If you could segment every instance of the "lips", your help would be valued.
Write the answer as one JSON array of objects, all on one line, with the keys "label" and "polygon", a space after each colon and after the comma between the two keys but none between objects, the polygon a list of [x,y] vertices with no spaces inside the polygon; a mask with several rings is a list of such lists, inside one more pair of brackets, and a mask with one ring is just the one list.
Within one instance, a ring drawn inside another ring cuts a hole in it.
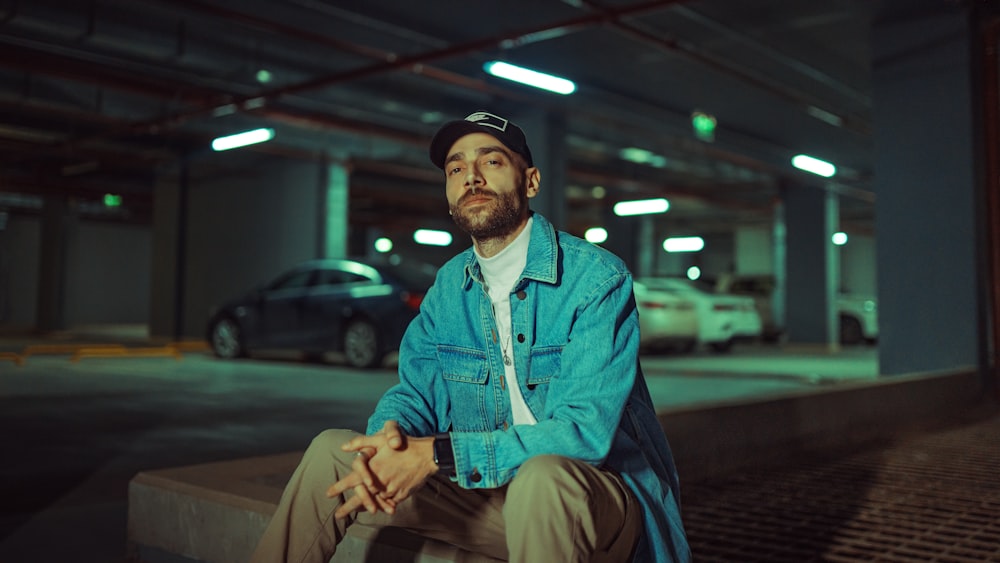
[{"label": "lips", "polygon": [[491,195],[481,194],[482,193],[473,195],[470,194],[463,197],[460,202],[460,206],[471,206],[485,204],[495,199],[495,197]]}]

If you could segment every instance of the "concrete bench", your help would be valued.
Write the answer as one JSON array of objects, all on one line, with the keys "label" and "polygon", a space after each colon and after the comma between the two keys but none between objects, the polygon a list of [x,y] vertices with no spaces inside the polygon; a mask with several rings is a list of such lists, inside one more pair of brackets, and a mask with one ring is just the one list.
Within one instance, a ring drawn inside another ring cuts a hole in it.
[{"label": "concrete bench", "polygon": [[[798,455],[856,448],[881,440],[894,438],[916,426],[923,426],[940,417],[970,409],[984,402],[984,382],[975,370],[958,370],[948,373],[881,379],[875,382],[841,385],[836,388],[761,400],[739,401],[661,412],[660,423],[667,430],[679,471],[686,482],[709,480],[747,468],[788,461]],[[269,520],[284,487],[301,456],[300,452],[139,473],[129,484],[128,538],[132,560],[147,563],[245,563]],[[331,562],[434,563],[457,561],[468,563],[492,563],[496,561],[399,530],[378,531],[354,525]]]},{"label": "concrete bench", "polygon": [[[143,472],[130,481],[128,495],[128,526],[129,560],[146,563],[246,563],[272,515],[285,485],[301,457],[302,451],[285,454]],[[496,563],[495,559],[463,551],[451,545],[427,539],[399,529],[378,530],[354,524],[330,563],[366,562],[393,563],[439,563],[459,561],[465,563]]]}]

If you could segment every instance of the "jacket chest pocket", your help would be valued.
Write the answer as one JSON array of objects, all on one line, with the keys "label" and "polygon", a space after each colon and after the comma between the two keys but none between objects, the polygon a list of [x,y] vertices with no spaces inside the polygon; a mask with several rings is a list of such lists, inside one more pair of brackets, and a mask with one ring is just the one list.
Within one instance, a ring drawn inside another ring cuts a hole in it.
[{"label": "jacket chest pocket", "polygon": [[530,402],[535,411],[540,413],[546,399],[551,380],[557,377],[561,370],[561,357],[562,347],[545,347],[532,349],[530,357],[530,363],[527,377],[525,379],[525,386],[527,390],[526,400]]},{"label": "jacket chest pocket", "polygon": [[438,357],[449,397],[452,411],[452,423],[455,431],[479,431],[487,429],[485,422],[489,419],[487,410],[488,372],[486,355],[483,351],[442,345],[437,348]]}]

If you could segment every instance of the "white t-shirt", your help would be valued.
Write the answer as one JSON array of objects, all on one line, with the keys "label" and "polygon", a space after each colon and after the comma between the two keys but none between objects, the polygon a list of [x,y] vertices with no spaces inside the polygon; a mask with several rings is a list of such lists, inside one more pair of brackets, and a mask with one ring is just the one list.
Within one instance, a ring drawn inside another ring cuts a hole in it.
[{"label": "white t-shirt", "polygon": [[533,219],[529,217],[527,224],[520,234],[505,248],[495,256],[485,259],[476,252],[477,257],[493,307],[494,316],[498,327],[498,336],[504,357],[510,361],[504,361],[506,385],[509,391],[514,424],[534,424],[538,422],[528,408],[520,389],[514,360],[513,339],[511,320],[511,291],[519,279],[525,267]]}]

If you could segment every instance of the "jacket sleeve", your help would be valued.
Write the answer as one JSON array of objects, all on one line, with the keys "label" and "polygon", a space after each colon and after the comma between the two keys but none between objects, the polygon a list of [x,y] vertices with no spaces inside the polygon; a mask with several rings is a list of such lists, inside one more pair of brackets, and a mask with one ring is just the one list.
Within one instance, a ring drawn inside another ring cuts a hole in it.
[{"label": "jacket sleeve", "polygon": [[[494,488],[504,485],[515,476],[518,468],[530,457],[542,454],[553,454],[575,458],[596,466],[604,462],[617,431],[624,408],[636,379],[639,329],[630,273],[620,271],[593,285],[593,290],[581,292],[580,303],[565,303],[566,314],[573,314],[572,328],[561,354],[561,371],[551,380],[543,412],[535,425],[515,425],[506,430],[452,433],[458,484],[466,488]],[[539,330],[545,330],[545,319],[535,319]]]},{"label": "jacket sleeve", "polygon": [[441,379],[436,350],[436,344],[433,339],[435,319],[432,312],[433,304],[440,296],[439,283],[435,283],[428,291],[422,304],[420,313],[410,324],[405,332],[400,346],[399,383],[392,387],[381,397],[368,421],[366,433],[370,435],[379,431],[387,420],[395,420],[406,435],[423,437],[445,430],[449,427],[450,406],[447,392]]}]

